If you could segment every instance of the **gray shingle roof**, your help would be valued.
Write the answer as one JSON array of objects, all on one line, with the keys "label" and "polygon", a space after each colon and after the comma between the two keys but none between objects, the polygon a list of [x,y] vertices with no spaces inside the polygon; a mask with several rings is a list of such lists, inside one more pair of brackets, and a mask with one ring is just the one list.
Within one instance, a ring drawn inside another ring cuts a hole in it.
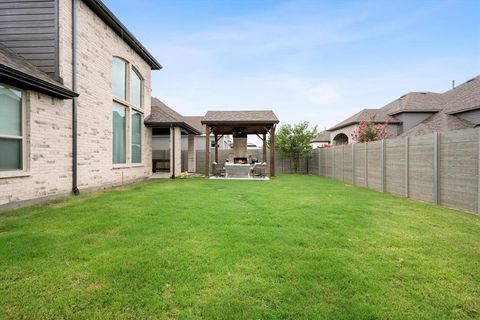
[{"label": "gray shingle roof", "polygon": [[269,110],[258,110],[254,111],[208,111],[203,120],[202,121],[203,124],[208,123],[232,122],[234,123],[238,122],[247,123],[278,123],[279,121],[273,111]]},{"label": "gray shingle roof", "polygon": [[478,76],[444,93],[444,113],[452,114],[473,109],[480,108],[480,76]]},{"label": "gray shingle roof", "polygon": [[341,122],[327,130],[330,131],[336,130],[353,124],[357,124],[362,121],[366,121],[375,116],[375,123],[385,123],[388,119],[392,123],[402,123],[399,120],[390,116],[382,109],[363,109],[363,110]]},{"label": "gray shingle roof", "polygon": [[330,132],[325,130],[325,131],[320,132],[315,138],[310,141],[312,142],[330,142]]},{"label": "gray shingle roof", "polygon": [[186,119],[180,114],[168,106],[158,99],[152,96],[151,101],[151,114],[146,118],[144,122],[147,126],[154,127],[166,127],[173,126],[180,127],[192,133],[197,134],[202,133],[194,127],[190,125]]},{"label": "gray shingle roof", "polygon": [[184,118],[189,125],[195,128],[203,134],[207,133],[206,132],[206,127],[200,122],[205,118],[202,116],[184,116]]},{"label": "gray shingle roof", "polygon": [[415,112],[426,112],[430,111],[433,112],[440,111],[443,107],[443,98],[442,94],[430,92],[411,92],[404,95],[396,100],[389,103],[382,108],[387,114],[392,115],[402,112],[406,111]]},{"label": "gray shingle roof", "polygon": [[444,132],[448,131],[466,129],[475,127],[474,124],[466,120],[450,115],[446,114],[443,112],[439,112],[434,114],[416,126],[408,130],[401,135],[404,136],[409,136],[422,135],[434,132]]},{"label": "gray shingle roof", "polygon": [[34,66],[22,57],[8,50],[8,49],[0,45],[0,76],[4,79],[9,81],[13,85],[17,85],[63,99],[74,97],[78,95],[65,86]]}]

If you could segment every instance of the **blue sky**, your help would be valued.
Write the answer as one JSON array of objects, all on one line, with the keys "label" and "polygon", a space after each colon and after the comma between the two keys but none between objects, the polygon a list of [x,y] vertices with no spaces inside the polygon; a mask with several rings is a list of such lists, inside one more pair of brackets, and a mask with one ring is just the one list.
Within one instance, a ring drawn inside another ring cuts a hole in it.
[{"label": "blue sky", "polygon": [[106,4],[157,59],[164,66],[162,70],[152,72],[152,94],[184,115],[203,115],[208,110],[261,109],[273,109],[283,123],[296,123],[307,120],[321,129],[328,128],[364,108],[378,108],[410,91],[426,91],[443,92],[451,88],[453,79],[458,84],[480,74],[480,0],[430,1],[274,1],[266,0],[238,1],[218,0],[171,1],[137,0],[104,0]]}]

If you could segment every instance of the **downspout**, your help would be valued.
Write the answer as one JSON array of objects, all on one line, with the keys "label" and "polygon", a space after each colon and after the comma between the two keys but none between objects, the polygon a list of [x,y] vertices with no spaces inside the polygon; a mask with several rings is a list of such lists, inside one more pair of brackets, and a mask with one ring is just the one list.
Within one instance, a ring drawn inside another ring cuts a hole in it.
[{"label": "downspout", "polygon": [[[77,149],[77,99],[75,96],[72,100],[72,193],[76,195],[80,194],[77,184],[77,156],[78,158]],[[77,28],[77,6],[76,0],[72,0],[72,91],[77,92],[77,44],[76,40]]]}]

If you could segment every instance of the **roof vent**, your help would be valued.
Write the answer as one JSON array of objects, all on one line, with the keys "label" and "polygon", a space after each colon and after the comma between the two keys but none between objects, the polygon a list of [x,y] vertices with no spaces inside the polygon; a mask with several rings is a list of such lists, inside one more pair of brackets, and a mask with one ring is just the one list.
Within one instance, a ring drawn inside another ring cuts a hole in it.
[{"label": "roof vent", "polygon": [[406,94],[402,95],[399,99],[401,99],[405,97],[406,96],[408,95]]},{"label": "roof vent", "polygon": [[465,82],[467,83],[471,82],[476,79],[474,78],[471,79]]}]

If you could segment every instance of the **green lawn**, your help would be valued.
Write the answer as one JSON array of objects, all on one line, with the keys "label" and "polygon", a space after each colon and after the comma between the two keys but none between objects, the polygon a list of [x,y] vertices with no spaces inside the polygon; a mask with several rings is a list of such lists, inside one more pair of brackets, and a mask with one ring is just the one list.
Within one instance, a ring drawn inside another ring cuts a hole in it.
[{"label": "green lawn", "polygon": [[152,181],[100,193],[84,195],[38,206],[0,213],[0,318],[78,318],[143,319],[147,318],[270,319],[443,319],[480,318],[480,220],[477,216],[404,199],[311,176],[283,175],[271,182],[229,181],[206,181],[202,179]]}]

